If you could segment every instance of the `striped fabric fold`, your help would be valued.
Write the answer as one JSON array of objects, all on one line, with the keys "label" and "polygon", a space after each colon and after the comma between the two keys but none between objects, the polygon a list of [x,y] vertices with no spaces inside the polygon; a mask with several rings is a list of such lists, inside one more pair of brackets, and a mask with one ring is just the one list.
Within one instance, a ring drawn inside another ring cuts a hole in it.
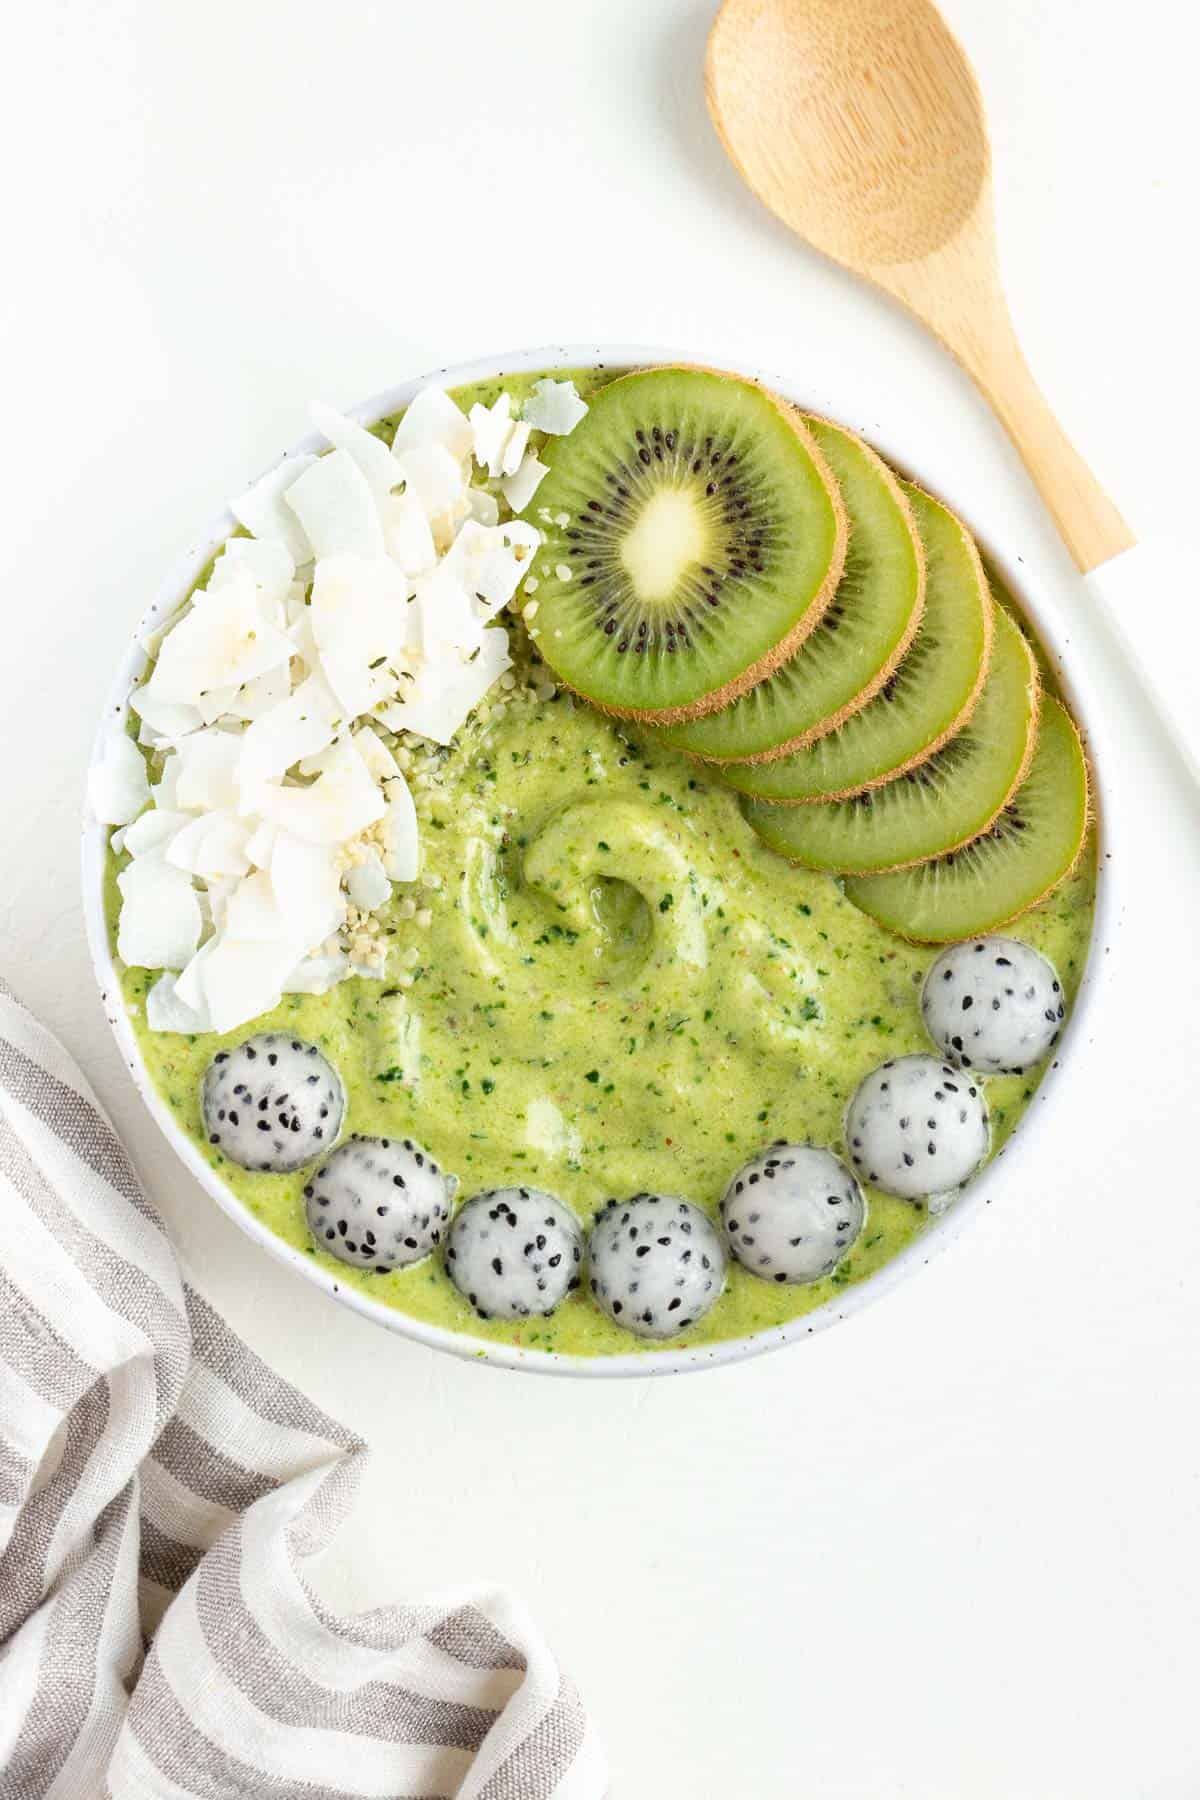
[{"label": "striped fabric fold", "polygon": [[326,1547],[351,1508],[366,1452],[362,1443],[261,1362],[182,1278],[170,1243],[109,1123],[72,1060],[0,983],[0,1800],[292,1800],[600,1800],[607,1788],[603,1756],[578,1696],[518,1603],[500,1590],[466,1591],[344,1618],[331,1613],[305,1581],[305,1564]]}]

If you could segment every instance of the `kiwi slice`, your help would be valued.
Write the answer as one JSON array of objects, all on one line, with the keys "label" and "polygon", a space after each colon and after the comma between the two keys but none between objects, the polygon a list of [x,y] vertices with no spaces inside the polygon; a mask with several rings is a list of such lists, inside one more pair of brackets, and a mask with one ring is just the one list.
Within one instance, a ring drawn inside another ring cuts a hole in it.
[{"label": "kiwi slice", "polygon": [[965,847],[901,872],[846,879],[845,892],[856,906],[896,933],[918,941],[944,942],[972,937],[1001,926],[1044,899],[1073,868],[1086,836],[1088,820],[1088,774],[1083,748],[1071,719],[1057,699],[1043,698],[1033,759],[1026,778],[991,827]]},{"label": "kiwi slice", "polygon": [[715,762],[777,756],[832,729],[867,703],[894,671],[918,626],[924,597],[924,556],[910,508],[896,478],[871,448],[843,427],[808,415],[805,421],[836,478],[849,516],[849,537],[843,574],[831,603],[798,652],[771,675],[720,711],[655,732],[666,745]]},{"label": "kiwi slice", "polygon": [[665,367],[628,374],[603,387],[571,434],[552,440],[543,457],[550,469],[525,514],[543,532],[544,546],[535,559],[537,614],[532,632],[541,655],[561,679],[595,705],[619,716],[666,723],[719,708],[766,676],[795,650],[821,617],[842,575],[848,526],[837,484],[798,414],[752,382],[698,368]]},{"label": "kiwi slice", "polygon": [[851,798],[801,806],[782,806],[754,799],[742,802],[752,828],[772,849],[805,866],[839,872],[868,873],[907,866],[958,847],[988,829],[1023,778],[1033,751],[1040,688],[1035,659],[1026,639],[1008,614],[996,607],[994,648],[984,689],[968,723],[935,756],[890,781]]},{"label": "kiwi slice", "polygon": [[742,793],[774,801],[795,802],[844,797],[911,769],[946,743],[968,718],[982,690],[992,642],[992,609],[985,573],[972,537],[952,513],[913,484],[901,482],[916,521],[925,552],[926,580],[924,608],[913,641],[898,667],[868,704],[829,734],[779,760],[723,765],[718,773],[725,784]]}]

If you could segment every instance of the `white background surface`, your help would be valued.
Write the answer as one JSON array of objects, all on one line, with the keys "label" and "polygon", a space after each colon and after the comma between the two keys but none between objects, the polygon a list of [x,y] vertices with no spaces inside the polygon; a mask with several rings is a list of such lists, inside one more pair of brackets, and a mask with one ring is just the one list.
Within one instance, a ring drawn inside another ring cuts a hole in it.
[{"label": "white background surface", "polygon": [[[304,425],[310,395],[344,403],[425,368],[511,343],[630,339],[744,359],[912,411],[915,430],[947,434],[992,532],[1079,608],[1078,655],[1101,664],[1083,597],[1012,454],[967,384],[900,314],[800,248],[745,198],[708,129],[699,90],[708,0],[318,3],[314,0],[50,0],[9,25],[0,154],[5,172],[0,572],[5,692],[0,738],[4,822],[0,968],[80,1058],[115,1117],[205,1290],[257,1348],[370,1438],[377,1452],[329,1589],[358,1605],[476,1576],[511,1582],[530,1602],[599,1718],[620,1796],[753,1800],[1194,1800],[1200,1789],[1195,1709],[1200,1535],[1196,927],[1200,882],[1196,803],[1127,677],[1099,666],[1104,715],[1113,722],[1121,928],[1106,1004],[1034,1167],[947,1256],[851,1323],[782,1355],[683,1380],[592,1385],[540,1381],[440,1359],[345,1314],[247,1246],[161,1147],[113,1048],[90,976],[77,899],[77,809],[85,754],[108,669],[170,555]],[[1029,355],[1070,428],[1141,533],[1193,528],[1198,371],[1188,242],[1194,228],[1194,59],[1175,0],[951,0],[946,9],[981,73],[996,149],[1003,264]]]}]

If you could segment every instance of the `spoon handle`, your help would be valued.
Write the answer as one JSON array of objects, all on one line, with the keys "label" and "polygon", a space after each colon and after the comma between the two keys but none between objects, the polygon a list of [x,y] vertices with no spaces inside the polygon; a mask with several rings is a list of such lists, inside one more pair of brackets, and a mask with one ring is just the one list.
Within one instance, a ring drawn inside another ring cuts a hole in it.
[{"label": "spoon handle", "polygon": [[1060,426],[1025,361],[997,280],[978,280],[967,288],[972,304],[952,310],[935,306],[922,294],[922,315],[977,383],[1009,433],[1080,571],[1087,576],[1090,599],[1190,776],[1200,779],[1200,687],[1195,676],[1196,656],[1180,650],[1180,622],[1167,605],[1178,594],[1179,570],[1187,560],[1164,544],[1138,544],[1131,529]]},{"label": "spoon handle", "polygon": [[1005,311],[991,322],[987,333],[975,333],[949,345],[976,381],[1010,435],[1079,569],[1086,574],[1136,543],[1130,527],[1063,430],[1030,371]]}]

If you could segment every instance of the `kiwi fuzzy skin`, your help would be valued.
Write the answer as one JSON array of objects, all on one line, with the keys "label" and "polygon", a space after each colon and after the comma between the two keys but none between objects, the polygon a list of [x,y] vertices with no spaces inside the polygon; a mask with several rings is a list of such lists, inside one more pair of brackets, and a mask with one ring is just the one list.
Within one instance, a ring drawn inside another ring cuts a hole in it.
[{"label": "kiwi fuzzy skin", "polygon": [[[958,840],[944,845],[931,855],[912,858],[870,870],[870,876],[881,876],[900,872],[957,852],[987,833],[1011,801],[1028,774],[1036,747],[1041,706],[1042,685],[1035,655],[1025,635],[1018,629],[1018,636],[1028,664],[1028,686],[1032,701],[1025,743],[1020,763],[1007,792],[984,824]],[[799,867],[817,868],[798,857],[789,857],[783,851],[774,851],[785,860]],[[888,776],[888,780],[897,779],[904,771],[897,770]],[[836,875],[845,872],[824,868],[823,872]],[[826,795],[824,799],[841,798]]]},{"label": "kiwi fuzzy skin", "polygon": [[835,526],[834,548],[824,580],[801,620],[766,654],[725,685],[685,705],[663,709],[618,708],[595,699],[556,674],[558,680],[596,710],[612,718],[653,725],[672,725],[701,717],[721,709],[765,679],[796,652],[821,619],[834,597],[843,572],[849,535],[849,520],[837,481],[798,411],[762,384],[744,376],[698,364],[675,363],[628,371],[609,385],[614,389],[631,376],[647,373],[700,372],[755,388],[766,397],[801,441],[832,507]]},{"label": "kiwi fuzzy skin", "polygon": [[1095,801],[1095,782],[1089,750],[1082,733],[1064,701],[1060,699],[1059,703],[1079,747],[1084,783],[1084,814],[1083,827],[1078,846],[1070,863],[1057,880],[1049,884],[1036,899],[1010,914],[1000,924],[1007,924],[1039,905],[1064,881],[1070,878],[1077,869],[1097,820]]},{"label": "kiwi fuzzy skin", "polygon": [[[919,595],[903,635],[886,662],[845,706],[800,734],[768,750],[744,757],[720,757],[689,751],[685,752],[693,761],[710,766],[769,763],[801,749],[832,732],[871,701],[893,675],[916,635],[924,612],[926,573],[926,556],[913,513],[896,475],[872,447],[841,423],[815,415],[804,415],[796,409],[810,439],[807,422],[811,418],[824,426],[854,440],[882,479],[910,531],[919,568]],[[971,699],[971,706],[978,696],[990,651],[990,625],[979,684]],[[956,721],[945,735],[950,736],[961,721]],[[776,669],[791,658],[782,658]]]},{"label": "kiwi fuzzy skin", "polygon": [[[1085,786],[1083,828],[1075,853],[1067,867],[1036,896],[1003,917],[989,922],[980,932],[992,932],[1000,930],[1025,916],[1048,899],[1053,892],[1074,874],[1086,849],[1096,818],[1094,800],[1095,786],[1089,755],[1077,725],[1064,705],[1063,710],[1080,750]],[[887,923],[885,929],[904,941],[920,945],[953,943],[963,941],[957,936],[923,936]],[[881,875],[895,871],[881,870],[873,873]]]},{"label": "kiwi fuzzy skin", "polygon": [[[850,798],[880,786],[920,766],[943,748],[971,720],[990,670],[995,634],[995,605],[979,551],[972,533],[953,514],[985,600],[984,611],[984,649],[975,683],[955,718],[933,739],[912,757],[862,784],[817,795],[773,799],[770,804],[782,806],[809,805]],[[747,763],[767,763],[781,759],[787,750],[773,750],[743,760]],[[828,733],[822,727],[791,747],[798,750]],[[1031,745],[1027,752],[1027,758],[1033,754]]]},{"label": "kiwi fuzzy skin", "polygon": [[[954,843],[946,846],[938,852],[938,856],[955,853],[988,831],[1011,801],[1028,774],[1036,746],[1041,708],[1042,686],[1035,655],[1022,633],[1021,641],[1028,660],[1028,678],[1032,701],[1024,751],[1018,768],[1003,800],[983,827]],[[908,860],[873,872],[880,874],[892,873],[937,858],[923,857]]]}]

